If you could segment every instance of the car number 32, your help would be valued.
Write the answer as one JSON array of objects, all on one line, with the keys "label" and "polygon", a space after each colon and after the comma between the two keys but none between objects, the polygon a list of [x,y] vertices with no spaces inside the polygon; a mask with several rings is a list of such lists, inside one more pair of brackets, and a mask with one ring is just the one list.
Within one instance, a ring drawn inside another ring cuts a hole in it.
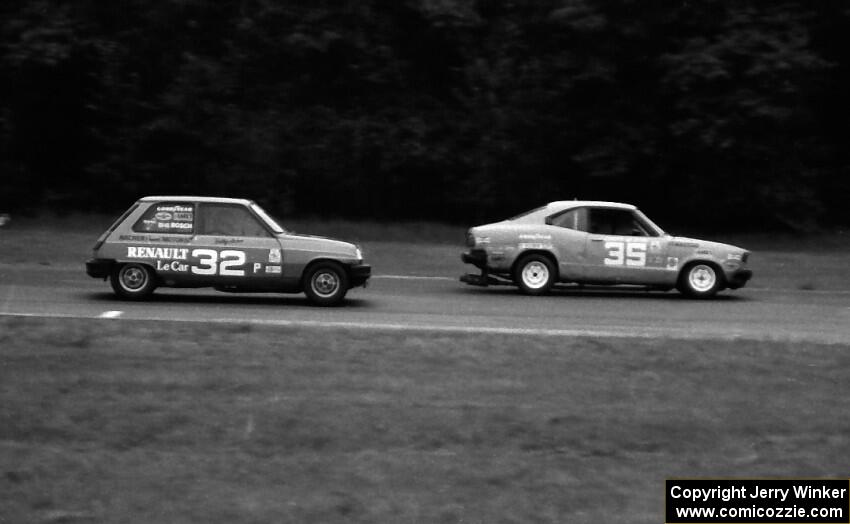
[{"label": "car number 32", "polygon": [[646,253],[647,247],[646,243],[640,242],[606,241],[604,245],[607,251],[607,255],[603,262],[607,266],[618,266],[623,265],[635,267],[641,267],[646,265]]},{"label": "car number 32", "polygon": [[245,276],[245,269],[233,269],[246,263],[246,256],[245,252],[237,250],[224,250],[220,252],[210,249],[194,249],[190,255],[199,258],[199,265],[190,267],[193,274],[203,275],[238,276]]}]

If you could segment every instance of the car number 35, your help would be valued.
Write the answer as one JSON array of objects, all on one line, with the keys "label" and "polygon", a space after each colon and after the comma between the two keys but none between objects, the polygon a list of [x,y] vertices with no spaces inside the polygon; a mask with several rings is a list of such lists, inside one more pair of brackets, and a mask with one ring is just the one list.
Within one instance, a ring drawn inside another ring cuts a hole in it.
[{"label": "car number 35", "polygon": [[640,242],[606,241],[604,245],[607,251],[607,255],[603,262],[606,266],[623,265],[636,267],[645,266],[646,262],[646,251],[647,247],[646,243]]},{"label": "car number 35", "polygon": [[233,269],[236,267],[244,265],[246,261],[246,256],[245,252],[237,250],[224,250],[220,252],[210,249],[194,249],[190,255],[199,258],[199,265],[190,267],[193,274],[204,275],[239,276],[245,276],[245,269]]}]

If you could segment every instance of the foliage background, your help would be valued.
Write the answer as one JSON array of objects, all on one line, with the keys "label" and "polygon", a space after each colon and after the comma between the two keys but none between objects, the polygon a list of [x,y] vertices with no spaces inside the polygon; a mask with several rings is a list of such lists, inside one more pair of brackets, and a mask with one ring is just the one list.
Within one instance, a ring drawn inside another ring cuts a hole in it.
[{"label": "foliage background", "polygon": [[799,230],[848,225],[844,202],[850,194],[846,124],[850,86],[850,9],[842,0],[800,1],[472,0],[325,1],[217,0],[77,0],[6,0],[0,4],[0,210],[27,212],[36,209],[117,211],[143,194],[176,193],[246,196],[285,217],[314,215],[385,220],[426,218],[461,223],[500,218],[554,199],[585,198],[633,201],[662,223],[718,229]]}]

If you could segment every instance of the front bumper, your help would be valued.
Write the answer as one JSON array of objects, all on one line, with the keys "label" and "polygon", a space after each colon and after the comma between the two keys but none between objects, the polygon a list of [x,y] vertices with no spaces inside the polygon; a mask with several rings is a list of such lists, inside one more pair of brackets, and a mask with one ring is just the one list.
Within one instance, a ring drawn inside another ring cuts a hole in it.
[{"label": "front bumper", "polygon": [[471,264],[480,269],[485,270],[487,266],[487,254],[485,250],[481,249],[472,249],[461,254],[461,259],[464,263]]},{"label": "front bumper", "polygon": [[733,272],[727,276],[727,286],[731,289],[737,289],[742,287],[751,279],[752,275],[752,270],[748,269],[738,269]]},{"label": "front bumper", "polygon": [[90,277],[97,278],[107,278],[111,274],[114,263],[114,260],[108,259],[89,259],[86,263],[86,272]]},{"label": "front bumper", "polygon": [[365,286],[371,275],[371,266],[367,264],[358,264],[356,265],[352,265],[348,267],[349,285],[351,287]]}]

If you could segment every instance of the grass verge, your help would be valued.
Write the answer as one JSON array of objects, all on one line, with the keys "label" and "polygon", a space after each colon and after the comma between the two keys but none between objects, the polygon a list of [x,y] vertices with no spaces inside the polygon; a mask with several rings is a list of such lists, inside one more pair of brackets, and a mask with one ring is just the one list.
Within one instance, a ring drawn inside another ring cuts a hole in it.
[{"label": "grass verge", "polygon": [[850,451],[850,422],[843,416],[850,364],[847,347],[750,341],[735,342],[449,335],[305,329],[243,325],[208,325],[97,320],[0,319],[0,522],[318,522],[663,522],[663,478],[678,476],[844,476]]}]

